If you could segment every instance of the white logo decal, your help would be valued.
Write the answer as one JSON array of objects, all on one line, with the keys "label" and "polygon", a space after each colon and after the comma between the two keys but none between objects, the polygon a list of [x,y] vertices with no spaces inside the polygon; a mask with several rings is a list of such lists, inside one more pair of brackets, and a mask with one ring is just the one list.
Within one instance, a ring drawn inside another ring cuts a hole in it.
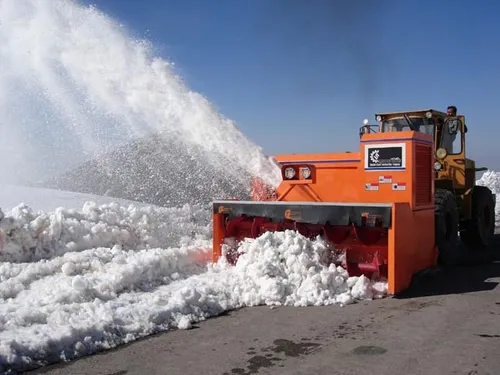
[{"label": "white logo decal", "polygon": [[378,163],[379,161],[379,150],[374,150],[370,152],[370,156],[369,156],[372,163]]}]

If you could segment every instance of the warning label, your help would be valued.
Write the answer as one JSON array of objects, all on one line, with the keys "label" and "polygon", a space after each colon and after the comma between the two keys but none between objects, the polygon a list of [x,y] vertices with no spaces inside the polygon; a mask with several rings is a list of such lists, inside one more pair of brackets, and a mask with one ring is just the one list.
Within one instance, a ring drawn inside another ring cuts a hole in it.
[{"label": "warning label", "polygon": [[378,191],[379,189],[379,183],[365,183],[365,190],[370,191]]},{"label": "warning label", "polygon": [[385,176],[379,176],[379,183],[384,183],[389,184],[387,183],[392,183],[392,176],[388,175],[383,175]]},{"label": "warning label", "polygon": [[406,183],[402,182],[398,182],[400,183],[393,183],[392,188],[392,190],[397,191],[402,191],[406,190]]}]

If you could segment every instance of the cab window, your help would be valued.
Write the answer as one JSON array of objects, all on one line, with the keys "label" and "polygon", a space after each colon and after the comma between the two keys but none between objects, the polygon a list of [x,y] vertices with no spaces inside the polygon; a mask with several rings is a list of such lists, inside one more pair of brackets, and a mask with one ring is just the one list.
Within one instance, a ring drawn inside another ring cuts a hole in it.
[{"label": "cab window", "polygon": [[411,131],[412,129],[411,125],[408,120],[413,124],[418,131],[429,135],[434,136],[434,120],[422,117],[410,117],[407,119],[403,117],[399,118],[394,118],[387,120],[382,123],[382,132],[392,132]]}]

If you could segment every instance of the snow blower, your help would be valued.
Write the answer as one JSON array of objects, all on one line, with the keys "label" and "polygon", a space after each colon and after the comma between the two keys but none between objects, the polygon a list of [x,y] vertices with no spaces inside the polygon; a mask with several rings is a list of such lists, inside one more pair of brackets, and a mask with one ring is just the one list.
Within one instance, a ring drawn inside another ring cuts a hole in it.
[{"label": "snow blower", "polygon": [[451,265],[456,261],[458,252],[458,233],[465,244],[473,248],[489,246],[494,230],[495,197],[487,188],[475,185],[475,162],[465,157],[464,116],[449,117],[443,112],[431,110],[376,114],[378,125],[368,125],[367,120],[360,130],[360,149],[356,152],[275,156],[275,160],[281,165],[282,182],[274,191],[255,179],[252,186],[253,196],[251,201],[222,200],[213,202],[213,246],[212,261],[217,262],[222,255],[234,264],[238,256],[235,247],[243,238],[255,238],[267,231],[295,230],[310,238],[321,236],[344,254],[343,265],[351,276],[379,277],[387,280],[389,294],[395,294],[409,287],[415,273],[436,266],[438,262]]}]

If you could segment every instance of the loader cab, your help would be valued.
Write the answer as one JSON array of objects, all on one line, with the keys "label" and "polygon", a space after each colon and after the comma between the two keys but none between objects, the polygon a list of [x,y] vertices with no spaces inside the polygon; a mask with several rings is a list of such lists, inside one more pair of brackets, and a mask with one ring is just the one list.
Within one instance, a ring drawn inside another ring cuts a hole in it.
[{"label": "loader cab", "polygon": [[365,125],[360,131],[360,137],[367,133],[379,132],[383,133],[412,131],[421,132],[430,135],[434,140],[435,162],[434,167],[435,171],[436,187],[440,187],[453,190],[467,189],[474,185],[475,172],[475,163],[465,157],[465,118],[461,115],[454,117],[450,117],[444,112],[431,109],[381,113],[375,115],[378,125],[370,125],[365,121]]},{"label": "loader cab", "polygon": [[382,122],[381,127],[381,132],[391,132],[412,131],[416,131],[424,133],[430,135],[434,137],[435,122],[431,117],[430,119],[423,117],[406,116],[402,117],[391,118],[386,120]]},{"label": "loader cab", "polygon": [[434,165],[435,175],[435,187],[449,190],[459,193],[471,188],[475,183],[475,172],[477,171],[474,161],[466,158],[465,149],[465,117],[461,115],[450,117],[444,112],[429,109],[427,110],[387,113],[377,114],[376,119],[379,124],[379,132],[396,132],[413,131],[425,133],[431,136],[434,140],[435,161]]},{"label": "loader cab", "polygon": [[397,132],[412,131],[421,132],[429,135],[435,138],[436,119],[445,115],[446,114],[431,110],[426,110],[424,111],[413,111],[389,113],[376,114],[376,119],[380,127],[380,132]]},{"label": "loader cab", "polygon": [[360,138],[364,134],[378,132],[399,132],[412,131],[421,132],[429,135],[433,138],[435,138],[436,121],[439,118],[445,118],[447,113],[433,110],[419,110],[415,111],[396,112],[386,113],[379,113],[375,115],[378,125],[369,125],[366,119],[363,126],[360,130]]},{"label": "loader cab", "polygon": [[[431,136],[434,140],[434,147],[436,160],[435,169],[437,173],[440,173],[435,177],[444,179],[446,178],[457,181],[457,173],[461,170],[460,174],[465,175],[464,168],[469,168],[474,167],[467,165],[472,162],[465,158],[465,118],[461,115],[450,117],[444,112],[431,109],[419,110],[401,112],[379,113],[375,115],[378,125],[369,125],[366,119],[363,126],[360,130],[360,138],[364,134],[378,132],[384,133],[389,132],[399,132],[412,131],[421,132]],[[466,186],[465,182],[459,181],[458,186]],[[452,172],[444,173],[451,167]],[[453,184],[456,188],[457,184]]]}]

